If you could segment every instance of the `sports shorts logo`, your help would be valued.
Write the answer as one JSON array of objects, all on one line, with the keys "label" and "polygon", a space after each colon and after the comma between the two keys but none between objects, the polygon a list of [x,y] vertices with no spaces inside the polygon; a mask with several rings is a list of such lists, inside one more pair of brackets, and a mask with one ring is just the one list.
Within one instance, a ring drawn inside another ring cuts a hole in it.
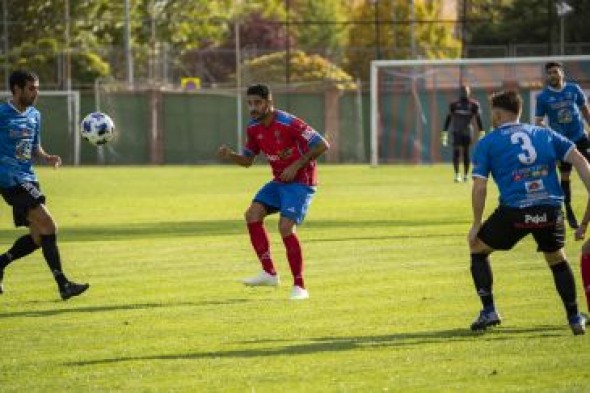
[{"label": "sports shorts logo", "polygon": [[525,224],[532,224],[536,225],[548,223],[547,214],[545,213],[541,215],[533,215],[525,214],[524,221]]}]

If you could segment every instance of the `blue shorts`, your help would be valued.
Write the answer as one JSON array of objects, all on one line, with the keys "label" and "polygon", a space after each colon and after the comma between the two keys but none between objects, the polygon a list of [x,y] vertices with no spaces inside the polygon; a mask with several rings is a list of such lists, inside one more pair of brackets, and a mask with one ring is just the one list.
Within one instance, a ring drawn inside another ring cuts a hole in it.
[{"label": "blue shorts", "polygon": [[269,214],[280,212],[281,216],[291,219],[298,225],[302,223],[305,217],[313,196],[316,191],[314,187],[309,186],[299,183],[280,183],[275,181],[271,181],[262,187],[255,196],[253,201],[263,204],[267,210]]}]

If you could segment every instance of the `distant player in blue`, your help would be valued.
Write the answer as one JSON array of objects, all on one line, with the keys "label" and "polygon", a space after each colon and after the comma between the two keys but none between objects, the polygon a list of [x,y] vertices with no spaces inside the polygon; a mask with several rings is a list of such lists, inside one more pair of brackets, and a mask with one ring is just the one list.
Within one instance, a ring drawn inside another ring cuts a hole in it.
[{"label": "distant player in blue", "polygon": [[[584,128],[584,121],[582,117],[590,124],[590,112],[585,94],[579,85],[565,80],[562,63],[556,62],[549,62],[544,65],[548,84],[543,91],[536,97],[535,124],[545,126],[544,120],[546,116],[550,127],[576,144],[577,149],[590,161],[590,142]],[[571,205],[571,192],[570,175],[572,167],[568,162],[560,161],[560,171],[561,185],[565,197],[564,201],[568,223],[574,229],[578,227],[578,223]]]},{"label": "distant player in blue", "polygon": [[42,147],[40,138],[41,118],[39,111],[33,107],[39,93],[39,81],[37,75],[29,71],[18,71],[10,74],[9,83],[13,98],[0,105],[0,193],[7,203],[12,207],[15,226],[28,226],[29,233],[18,238],[10,249],[0,256],[0,295],[5,291],[2,285],[5,269],[11,262],[30,254],[40,248],[57,284],[60,295],[63,300],[82,294],[90,286],[87,284],[78,284],[68,280],[63,272],[56,237],[57,227],[45,204],[45,197],[42,193],[32,164],[34,159],[43,162],[56,168],[62,164],[59,156],[46,153]]},{"label": "distant player in blue", "polygon": [[[519,123],[522,107],[522,99],[517,92],[509,91],[495,94],[491,97],[493,131],[480,140],[475,149],[473,160],[473,176],[472,199],[473,223],[468,236],[471,255],[471,272],[477,293],[484,308],[471,326],[471,330],[484,330],[501,322],[500,316],[495,307],[492,291],[493,278],[489,257],[494,250],[510,250],[524,237],[531,233],[551,269],[556,287],[565,307],[569,325],[575,335],[585,334],[585,319],[578,309],[574,276],[564,253],[565,233],[562,209],[563,195],[557,174],[556,161],[567,161],[574,166],[590,195],[590,166],[571,141],[551,129]],[[487,183],[490,173],[499,189],[499,207],[483,222],[487,190]],[[587,210],[585,217],[590,215]]]}]

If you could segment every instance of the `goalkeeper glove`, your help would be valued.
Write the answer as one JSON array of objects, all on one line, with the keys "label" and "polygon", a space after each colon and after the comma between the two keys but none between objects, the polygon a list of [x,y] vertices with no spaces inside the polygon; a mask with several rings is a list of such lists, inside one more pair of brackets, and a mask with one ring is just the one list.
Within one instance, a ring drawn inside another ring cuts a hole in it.
[{"label": "goalkeeper glove", "polygon": [[441,139],[441,143],[443,146],[447,146],[448,142],[448,132],[443,130],[440,137]]},{"label": "goalkeeper glove", "polygon": [[487,133],[483,130],[480,130],[479,135],[479,139],[482,139],[486,134]]}]

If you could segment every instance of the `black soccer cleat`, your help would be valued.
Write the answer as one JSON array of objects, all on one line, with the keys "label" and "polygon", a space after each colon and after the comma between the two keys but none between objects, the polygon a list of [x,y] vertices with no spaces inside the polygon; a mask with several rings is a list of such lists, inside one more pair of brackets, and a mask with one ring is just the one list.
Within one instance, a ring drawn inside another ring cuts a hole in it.
[{"label": "black soccer cleat", "polygon": [[576,229],[580,226],[579,225],[572,208],[570,204],[565,204],[566,216],[567,221],[571,229]]},{"label": "black soccer cleat", "polygon": [[67,282],[64,286],[60,287],[59,291],[62,299],[64,301],[74,296],[77,296],[85,292],[89,288],[89,284],[79,284],[72,282]]},{"label": "black soccer cleat", "polygon": [[495,310],[489,311],[482,310],[477,318],[471,325],[471,331],[478,331],[485,330],[489,327],[495,326],[501,324],[501,318],[499,314]]}]

